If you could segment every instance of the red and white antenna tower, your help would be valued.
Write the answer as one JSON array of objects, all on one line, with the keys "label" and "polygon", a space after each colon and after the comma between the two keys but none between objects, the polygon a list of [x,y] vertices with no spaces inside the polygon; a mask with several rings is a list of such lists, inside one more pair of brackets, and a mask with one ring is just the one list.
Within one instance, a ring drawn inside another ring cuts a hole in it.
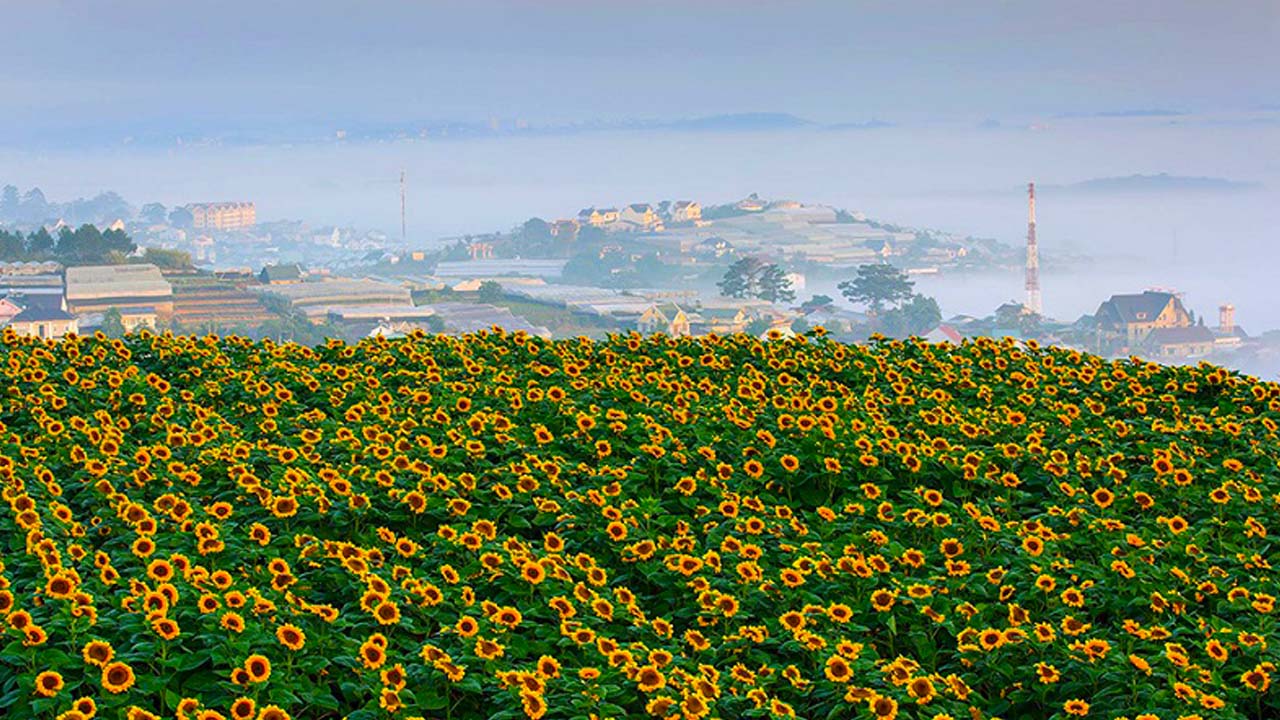
[{"label": "red and white antenna tower", "polygon": [[1028,310],[1038,315],[1042,313],[1042,302],[1039,275],[1038,246],[1036,232],[1035,197],[1034,183],[1028,183],[1029,199],[1029,215],[1026,252],[1025,280],[1026,300],[1025,304]]},{"label": "red and white antenna tower", "polygon": [[402,244],[407,243],[406,220],[406,172],[402,169],[400,176],[400,194],[401,214],[402,236]]}]

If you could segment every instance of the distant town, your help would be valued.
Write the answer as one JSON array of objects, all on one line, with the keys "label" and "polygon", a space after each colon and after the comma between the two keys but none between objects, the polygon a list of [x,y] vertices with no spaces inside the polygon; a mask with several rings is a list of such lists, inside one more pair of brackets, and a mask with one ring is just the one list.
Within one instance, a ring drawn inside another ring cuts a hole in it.
[{"label": "distant town", "polygon": [[[876,335],[958,343],[976,335],[1053,343],[1113,357],[1137,356],[1168,363],[1213,361],[1269,375],[1280,362],[1280,337],[1273,333],[1252,336],[1236,324],[1231,304],[1210,311],[1211,323],[1188,307],[1176,289],[1136,288],[1099,298],[1096,313],[1068,321],[1044,317],[1039,309],[1038,265],[1071,261],[1063,256],[1040,257],[1034,238],[1034,204],[1027,249],[978,238],[876,222],[860,212],[752,195],[729,203],[707,205],[688,199],[588,207],[563,217],[532,218],[509,230],[451,238],[423,246],[373,230],[312,226],[300,221],[262,221],[252,200],[193,203],[172,208],[153,202],[136,209],[114,193],[64,204],[49,202],[41,192],[9,186],[0,191],[0,324],[17,334],[52,339],[72,333],[154,331],[234,333],[307,343],[428,332],[468,333],[496,327],[550,337],[662,332],[678,336],[748,332],[763,338],[785,337],[818,329],[843,341],[864,341]],[[914,290],[920,276],[971,271],[1027,273],[1028,295],[996,306],[988,316],[945,315],[935,300]],[[806,290],[814,285],[839,287],[839,298]]]}]

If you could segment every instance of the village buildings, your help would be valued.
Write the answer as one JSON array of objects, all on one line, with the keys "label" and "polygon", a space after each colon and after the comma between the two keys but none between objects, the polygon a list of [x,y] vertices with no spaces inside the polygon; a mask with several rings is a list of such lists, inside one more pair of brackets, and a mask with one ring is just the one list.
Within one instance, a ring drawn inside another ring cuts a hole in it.
[{"label": "village buildings", "polygon": [[10,318],[5,326],[17,334],[44,339],[58,339],[79,330],[77,318],[67,311],[63,299],[60,295],[44,294],[33,294],[11,299],[9,305],[18,304],[23,308]]},{"label": "village buildings", "polygon": [[74,314],[101,313],[113,307],[122,311],[127,309],[146,310],[165,318],[173,313],[173,288],[154,264],[126,264],[122,265],[83,266],[66,268],[64,276],[64,294],[68,311]]},{"label": "village buildings", "polygon": [[187,210],[192,214],[192,227],[197,230],[237,230],[250,228],[257,223],[256,206],[254,202],[226,202],[222,203],[205,203],[188,205]]}]

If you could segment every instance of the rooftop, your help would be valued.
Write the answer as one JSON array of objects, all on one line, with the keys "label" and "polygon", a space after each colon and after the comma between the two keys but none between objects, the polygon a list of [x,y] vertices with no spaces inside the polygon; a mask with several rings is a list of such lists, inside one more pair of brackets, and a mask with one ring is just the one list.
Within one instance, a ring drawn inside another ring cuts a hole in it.
[{"label": "rooftop", "polygon": [[68,300],[93,300],[112,297],[167,297],[172,295],[172,286],[164,278],[157,266],[150,264],[129,264],[123,265],[68,267],[65,272],[66,296]]},{"label": "rooftop", "polygon": [[559,277],[562,273],[567,260],[543,259],[484,259],[467,261],[445,261],[438,263],[434,273],[435,277],[446,278],[498,277],[505,275],[529,275],[543,277]]},{"label": "rooftop", "polygon": [[315,305],[320,304],[341,305],[401,303],[410,305],[410,291],[402,286],[365,279],[336,279],[285,285],[263,286],[260,291],[280,296],[296,305]]},{"label": "rooftop", "polygon": [[1188,326],[1186,327],[1156,328],[1147,336],[1147,343],[1156,346],[1194,344],[1212,344],[1216,338],[1210,329],[1204,326]]},{"label": "rooftop", "polygon": [[74,316],[59,307],[36,304],[26,308],[10,320],[11,324],[30,322],[64,321],[75,320]]},{"label": "rooftop", "polygon": [[1170,301],[1176,299],[1175,295],[1167,292],[1151,291],[1145,291],[1140,294],[1122,294],[1114,295],[1100,306],[1098,315],[1111,317],[1123,323],[1141,322],[1154,320]]}]

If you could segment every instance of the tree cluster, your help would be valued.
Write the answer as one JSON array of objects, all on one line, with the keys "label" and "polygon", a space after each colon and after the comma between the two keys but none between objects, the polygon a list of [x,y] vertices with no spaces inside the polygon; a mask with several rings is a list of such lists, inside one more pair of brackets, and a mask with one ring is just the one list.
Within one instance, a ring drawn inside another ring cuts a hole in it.
[{"label": "tree cluster", "polygon": [[723,296],[737,298],[756,298],[773,302],[782,303],[794,301],[796,296],[791,281],[780,267],[755,256],[748,256],[735,261],[717,284]]},{"label": "tree cluster", "polygon": [[855,278],[840,283],[837,287],[845,298],[852,302],[866,307],[876,329],[886,335],[900,337],[925,334],[934,328],[941,320],[940,308],[934,299],[914,292],[914,285],[905,272],[887,264],[860,265]]},{"label": "tree cluster", "polygon": [[24,224],[37,224],[59,219],[74,223],[112,222],[117,219],[126,219],[134,216],[135,211],[121,196],[113,192],[102,193],[92,198],[81,198],[65,203],[50,202],[39,188],[33,188],[23,193],[14,185],[7,185],[0,190],[0,221]]},{"label": "tree cluster", "polygon": [[36,261],[55,260],[67,265],[112,264],[125,262],[126,257],[136,250],[136,245],[124,231],[116,230],[100,231],[95,225],[85,224],[74,230],[67,227],[61,228],[56,238],[42,227],[24,236],[18,232],[0,230],[0,261]]}]

